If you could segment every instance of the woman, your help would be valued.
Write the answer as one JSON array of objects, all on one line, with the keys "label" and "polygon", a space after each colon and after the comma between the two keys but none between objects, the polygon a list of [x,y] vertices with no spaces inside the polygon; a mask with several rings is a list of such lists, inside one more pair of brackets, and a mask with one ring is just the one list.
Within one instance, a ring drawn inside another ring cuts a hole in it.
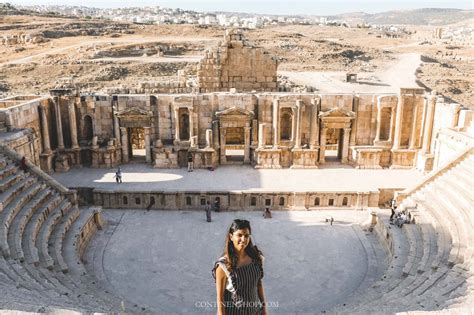
[{"label": "woman", "polygon": [[224,252],[223,256],[216,262],[213,270],[213,274],[216,280],[217,301],[218,315],[266,315],[264,291],[262,282],[263,274],[263,258],[262,254],[257,247],[252,244],[251,238],[251,229],[249,221],[236,219],[232,223],[226,236]]}]

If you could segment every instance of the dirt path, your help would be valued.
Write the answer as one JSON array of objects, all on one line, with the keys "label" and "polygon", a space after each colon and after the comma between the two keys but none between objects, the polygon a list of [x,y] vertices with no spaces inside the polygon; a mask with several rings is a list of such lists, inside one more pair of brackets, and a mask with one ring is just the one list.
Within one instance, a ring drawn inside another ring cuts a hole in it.
[{"label": "dirt path", "polygon": [[421,62],[420,55],[415,53],[399,54],[399,59],[393,64],[383,71],[371,73],[358,73],[358,83],[351,83],[345,82],[345,77],[346,73],[342,71],[338,72],[299,72],[279,71],[279,74],[289,77],[290,80],[300,85],[306,85],[316,87],[319,92],[328,93],[397,93],[400,88],[419,87],[416,82],[416,69],[420,66]]}]

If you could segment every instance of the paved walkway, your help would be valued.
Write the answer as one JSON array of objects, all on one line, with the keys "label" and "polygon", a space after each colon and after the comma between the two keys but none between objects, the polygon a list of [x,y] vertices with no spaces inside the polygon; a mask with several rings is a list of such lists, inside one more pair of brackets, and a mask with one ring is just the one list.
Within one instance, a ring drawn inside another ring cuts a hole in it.
[{"label": "paved walkway", "polygon": [[177,169],[156,169],[146,164],[129,164],[121,167],[123,174],[123,183],[119,185],[115,183],[115,169],[95,169],[89,168],[73,169],[66,173],[57,173],[52,176],[68,187],[91,187],[109,190],[117,189],[133,191],[268,191],[289,191],[293,192],[322,191],[372,191],[381,188],[405,188],[422,178],[422,174],[414,170],[362,170],[350,168],[293,169],[265,170],[258,170],[248,166],[222,166],[213,171],[198,169],[188,174],[185,168]]},{"label": "paved walkway", "polygon": [[[103,214],[109,225],[94,238],[87,253],[87,261],[91,262],[89,267],[104,275],[108,284],[106,289],[126,296],[129,301],[147,307],[147,312],[159,314],[216,314],[215,301],[215,284],[211,274],[213,263],[221,254],[224,244],[225,233],[234,218],[250,219],[253,239],[266,256],[264,282],[267,300],[271,305],[268,314],[315,314],[343,301],[361,285],[369,272],[379,277],[384,268],[384,253],[372,234],[363,233],[358,223],[369,219],[366,211],[306,211],[274,212],[273,219],[263,219],[260,212],[237,212],[213,213],[213,222],[207,223],[203,211],[160,211],[104,210]],[[383,268],[369,268],[368,256],[377,257],[377,264]],[[331,214],[336,220],[333,226],[328,225],[323,219]]]}]

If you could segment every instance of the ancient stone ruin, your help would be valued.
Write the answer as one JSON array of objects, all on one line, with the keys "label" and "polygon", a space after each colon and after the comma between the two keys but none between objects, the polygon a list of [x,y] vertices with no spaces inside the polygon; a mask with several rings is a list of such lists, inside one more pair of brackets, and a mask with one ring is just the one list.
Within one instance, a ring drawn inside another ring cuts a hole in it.
[{"label": "ancient stone ruin", "polygon": [[[4,297],[0,297],[0,307],[38,312],[50,311],[50,306],[83,312],[140,313],[151,311],[109,290],[103,275],[90,271],[84,261],[87,246],[97,231],[107,227],[100,208],[188,210],[196,210],[210,200],[219,202],[222,211],[257,210],[267,207],[273,210],[368,210],[371,220],[364,226],[365,232],[371,231],[386,250],[388,266],[381,279],[371,278],[371,271],[364,278],[364,287],[327,311],[345,314],[377,313],[384,304],[389,312],[421,310],[446,310],[466,314],[472,309],[473,258],[474,248],[472,183],[474,160],[474,111],[449,102],[442,95],[419,88],[402,88],[395,94],[349,94],[287,93],[277,92],[277,59],[261,49],[248,44],[240,31],[228,31],[222,44],[206,53],[199,64],[197,89],[192,93],[116,94],[87,94],[70,84],[53,89],[46,95],[20,95],[0,100],[0,245],[2,256],[0,267]],[[228,165],[240,165],[258,169],[313,169],[322,168],[391,169],[416,169],[429,175],[418,183],[409,183],[402,189],[378,189],[374,191],[261,191],[252,188],[245,191],[142,191],[87,189],[76,191],[66,187],[48,175],[83,168],[113,168],[133,162],[164,169],[185,168],[190,154],[195,168],[213,170]],[[385,215],[376,213],[393,197],[410,216],[408,227],[393,228]],[[369,259],[367,269],[378,267]]]}]

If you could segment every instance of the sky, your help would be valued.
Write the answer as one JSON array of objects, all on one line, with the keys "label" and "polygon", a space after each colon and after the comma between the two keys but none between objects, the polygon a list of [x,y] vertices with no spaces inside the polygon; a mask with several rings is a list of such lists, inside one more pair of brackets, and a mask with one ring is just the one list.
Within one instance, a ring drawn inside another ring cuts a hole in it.
[{"label": "sky", "polygon": [[131,7],[154,6],[160,5],[164,7],[177,8],[198,11],[221,11],[289,15],[295,14],[318,15],[329,15],[352,12],[359,12],[374,13],[392,10],[403,10],[421,8],[446,8],[473,9],[474,1],[470,0],[423,0],[419,1],[411,0],[334,0],[330,1],[326,0],[297,0],[277,1],[255,0],[188,0],[184,1],[178,0],[166,0],[162,1],[152,0],[132,0],[128,1],[112,0],[69,0],[65,2],[64,0],[14,0],[6,1],[0,0],[0,3],[5,2],[9,2],[13,4],[28,5],[38,4],[51,5],[61,5],[66,4],[74,6],[84,6],[104,8]]}]

